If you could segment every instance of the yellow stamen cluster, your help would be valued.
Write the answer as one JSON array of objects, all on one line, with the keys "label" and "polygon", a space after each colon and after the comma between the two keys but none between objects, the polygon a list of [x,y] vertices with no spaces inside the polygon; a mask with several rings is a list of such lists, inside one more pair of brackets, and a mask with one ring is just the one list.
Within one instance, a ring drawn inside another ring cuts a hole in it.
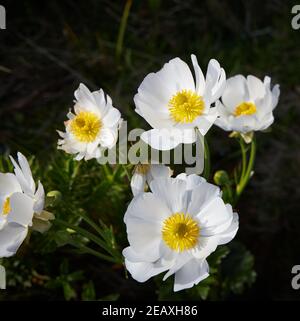
[{"label": "yellow stamen cluster", "polygon": [[10,199],[11,198],[7,197],[4,202],[2,212],[3,215],[7,215],[11,212]]},{"label": "yellow stamen cluster", "polygon": [[197,222],[193,219],[190,215],[182,213],[175,213],[172,215],[163,222],[162,237],[165,243],[173,250],[180,252],[190,249],[196,246],[198,239],[200,235],[200,229]]},{"label": "yellow stamen cluster", "polygon": [[202,115],[205,105],[202,96],[197,95],[196,93],[190,90],[183,90],[178,92],[174,95],[172,97],[169,101],[168,105],[171,116],[174,121],[180,123],[192,123],[198,116]]},{"label": "yellow stamen cluster", "polygon": [[76,137],[78,141],[88,143],[93,142],[96,138],[100,131],[102,126],[102,123],[99,117],[95,114],[91,112],[87,112],[83,111],[79,113],[71,120],[70,126],[70,130],[75,137]]},{"label": "yellow stamen cluster", "polygon": [[237,116],[247,115],[251,115],[255,113],[257,109],[255,104],[251,102],[242,102],[242,103],[238,105],[235,109],[234,114],[234,116],[239,117]]}]

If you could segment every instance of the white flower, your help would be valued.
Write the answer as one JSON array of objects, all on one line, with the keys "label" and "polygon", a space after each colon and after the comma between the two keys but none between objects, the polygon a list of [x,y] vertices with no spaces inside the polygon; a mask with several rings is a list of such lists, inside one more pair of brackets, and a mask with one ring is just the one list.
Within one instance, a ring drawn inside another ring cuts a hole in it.
[{"label": "white flower", "polygon": [[13,164],[15,174],[9,173],[0,173],[0,257],[8,257],[14,255],[26,237],[28,232],[28,228],[32,225],[32,221],[35,213],[38,218],[43,212],[45,196],[42,184],[38,181],[38,188],[36,188],[29,165],[25,157],[20,153],[18,153],[18,165],[14,159],[10,157]]},{"label": "white flower", "polygon": [[65,122],[66,132],[57,131],[62,138],[58,142],[58,148],[63,150],[68,153],[73,154],[77,154],[75,158],[77,160],[83,159],[88,160],[94,158],[99,158],[105,149],[110,149],[116,144],[118,136],[118,129],[121,122],[121,116],[119,111],[113,107],[111,98],[107,95],[102,90],[91,92],[89,90],[84,84],[80,84],[79,88],[74,93],[76,99],[74,107],[74,114],[70,111],[67,116],[69,120]]},{"label": "white flower", "polygon": [[135,111],[147,121],[153,129],[143,133],[141,137],[145,142],[155,149],[164,150],[169,150],[174,148],[181,143],[192,143],[196,141],[196,136],[195,127],[199,130],[202,135],[205,135],[214,122],[217,116],[216,108],[211,108],[211,104],[215,102],[221,95],[225,86],[226,78],[224,71],[216,60],[212,59],[208,64],[207,73],[205,78],[199,66],[195,55],[191,56],[195,74],[195,81],[191,71],[187,64],[179,58],[173,59],[166,63],[160,71],[148,74],[139,87],[134,99],[136,107]]},{"label": "white flower", "polygon": [[221,197],[220,189],[214,185],[207,183],[204,178],[194,175],[181,174],[175,178],[154,178],[150,184],[151,192],[147,193],[139,193],[130,203],[124,218],[127,228],[128,239],[130,246],[123,250],[126,267],[134,279],[140,282],[145,282],[150,278],[162,272],[168,271],[164,277],[164,280],[175,273],[174,291],[185,289],[197,284],[209,275],[209,268],[206,258],[215,250],[218,245],[227,243],[233,239],[238,229],[238,215],[232,212],[232,208],[229,204],[225,205]]},{"label": "white flower", "polygon": [[148,184],[149,185],[154,178],[163,177],[170,177],[172,174],[172,170],[168,167],[162,164],[139,164],[135,166],[135,167],[133,175],[131,179],[131,187],[133,195],[135,196],[139,193],[145,191],[146,184]]},{"label": "white flower", "polygon": [[222,101],[217,101],[217,106],[220,116],[216,121],[216,125],[227,131],[236,131],[244,134],[253,131],[265,130],[273,123],[274,119],[273,114],[273,110],[276,106],[278,102],[280,92],[279,85],[275,85],[271,91],[270,85],[271,79],[267,75],[264,79],[264,82],[254,76],[250,75],[246,78],[241,75],[237,75],[228,79],[222,97]]}]

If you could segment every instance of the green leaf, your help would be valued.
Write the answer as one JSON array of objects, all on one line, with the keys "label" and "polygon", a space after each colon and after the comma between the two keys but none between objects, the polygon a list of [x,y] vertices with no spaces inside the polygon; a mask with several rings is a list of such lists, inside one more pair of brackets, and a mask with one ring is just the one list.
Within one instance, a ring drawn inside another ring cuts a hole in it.
[{"label": "green leaf", "polygon": [[83,301],[89,301],[96,300],[96,294],[94,285],[93,281],[89,281],[89,282],[84,284],[81,296]]}]

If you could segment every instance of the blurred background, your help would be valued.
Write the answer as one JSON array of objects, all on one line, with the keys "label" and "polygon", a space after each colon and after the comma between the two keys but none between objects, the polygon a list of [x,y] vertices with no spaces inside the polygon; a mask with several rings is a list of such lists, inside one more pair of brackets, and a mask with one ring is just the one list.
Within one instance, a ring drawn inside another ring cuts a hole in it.
[{"label": "blurred background", "polygon": [[[0,155],[21,151],[26,155],[34,155],[41,165],[36,174],[45,180],[50,188],[57,189],[62,178],[55,179],[49,174],[53,169],[48,161],[56,151],[57,129],[62,130],[66,114],[73,104],[73,93],[81,81],[94,90],[101,87],[113,98],[114,104],[129,122],[129,127],[148,128],[144,120],[134,114],[133,96],[144,77],[150,72],[160,69],[166,61],[177,56],[190,63],[190,53],[196,54],[200,65],[204,70],[210,58],[216,58],[225,69],[228,77],[237,73],[255,75],[262,78],[266,75],[270,75],[273,84],[279,83],[281,87],[280,103],[275,110],[275,121],[270,132],[257,134],[258,150],[254,176],[237,206],[241,222],[236,247],[242,247],[247,255],[243,257],[242,268],[249,269],[237,275],[229,290],[221,296],[200,292],[200,299],[296,300],[300,298],[300,290],[292,290],[291,283],[293,266],[300,263],[300,191],[299,187],[300,155],[300,85],[299,81],[300,65],[300,30],[293,30],[291,26],[291,9],[297,2],[278,0],[260,1],[175,0],[113,1],[106,0],[64,1],[11,1],[0,1],[6,8],[7,29],[0,32]],[[78,257],[70,251],[48,249],[38,235],[32,240],[41,247],[25,249],[26,255],[21,254],[6,263],[9,280],[8,291],[0,293],[0,300],[33,299],[57,300],[97,299],[141,299],[174,298],[157,289],[154,280],[142,285],[125,276],[122,268],[104,263],[92,257],[87,265],[86,257]],[[228,138],[226,133],[214,127],[208,137],[212,151],[213,169],[231,169],[233,160],[227,157],[236,149],[236,142]],[[115,193],[122,196],[117,210],[121,217],[131,197],[127,182]],[[108,194],[106,201],[95,197],[103,209],[116,196]],[[228,274],[236,267],[234,263]],[[236,264],[242,263],[236,258]]]}]

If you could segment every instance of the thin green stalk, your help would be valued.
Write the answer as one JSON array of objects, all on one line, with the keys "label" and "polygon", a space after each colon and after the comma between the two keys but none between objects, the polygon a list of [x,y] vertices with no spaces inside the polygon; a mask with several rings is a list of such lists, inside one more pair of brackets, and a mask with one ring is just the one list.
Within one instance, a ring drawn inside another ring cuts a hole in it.
[{"label": "thin green stalk", "polygon": [[254,137],[251,143],[251,146],[249,160],[244,176],[242,176],[239,183],[236,187],[236,193],[237,201],[247,184],[251,176],[251,173],[253,169],[255,160],[256,152],[256,142]]},{"label": "thin green stalk", "polygon": [[109,181],[113,180],[112,179],[112,175],[108,164],[103,164],[102,167],[105,173],[106,177],[108,180]]},{"label": "thin green stalk", "polygon": [[119,255],[119,251],[118,253],[115,249],[115,244],[112,242],[110,241],[114,241],[113,239],[109,239],[102,229],[91,219],[86,215],[84,214],[80,214],[81,216],[85,221],[87,223],[98,232],[98,233],[106,242],[111,244],[113,249],[114,250],[110,253],[116,257],[120,256]]},{"label": "thin green stalk", "polygon": [[205,137],[203,138],[204,142],[204,164],[203,177],[208,180],[209,176],[210,176],[211,166],[210,161],[211,163],[210,156],[210,152],[208,143],[206,138]]},{"label": "thin green stalk", "polygon": [[72,224],[66,222],[59,219],[54,220],[59,224],[63,226],[71,229],[75,231],[84,237],[85,237],[89,240],[92,241],[109,253],[114,257],[115,257],[115,253],[107,246],[105,242],[104,242],[93,234],[87,231],[86,230]]},{"label": "thin green stalk", "polygon": [[82,213],[80,215],[86,222],[87,223],[93,228],[94,228],[97,233],[103,238],[104,238],[104,234],[101,228],[91,219],[86,215]]},{"label": "thin green stalk", "polygon": [[99,252],[84,245],[76,243],[77,242],[71,242],[71,246],[72,245],[77,248],[81,250],[85,253],[93,255],[101,259],[114,263],[122,263],[122,261],[117,260],[107,255],[100,253]]},{"label": "thin green stalk", "polygon": [[247,152],[245,147],[245,143],[242,137],[240,137],[239,140],[240,145],[241,149],[242,159],[242,167],[241,174],[240,178],[242,179],[245,175],[247,163]]},{"label": "thin green stalk", "polygon": [[119,61],[122,54],[124,39],[125,32],[127,25],[128,18],[130,11],[131,6],[132,4],[132,0],[127,0],[124,8],[123,13],[120,24],[116,46],[116,60]]}]

